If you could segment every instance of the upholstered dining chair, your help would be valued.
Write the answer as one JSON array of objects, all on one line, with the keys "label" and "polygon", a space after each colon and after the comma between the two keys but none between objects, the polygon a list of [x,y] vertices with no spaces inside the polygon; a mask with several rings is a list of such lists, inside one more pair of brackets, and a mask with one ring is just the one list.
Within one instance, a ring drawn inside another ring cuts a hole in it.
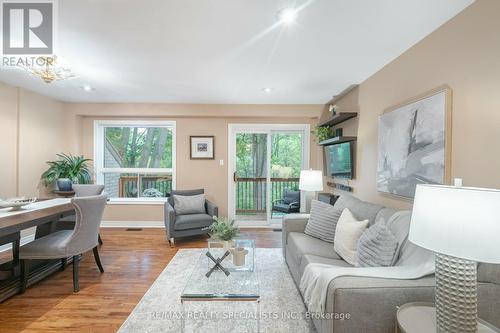
[{"label": "upholstered dining chair", "polygon": [[88,251],[93,250],[94,258],[99,269],[103,274],[104,270],[100,261],[98,250],[98,233],[102,217],[107,200],[107,194],[102,194],[97,196],[79,197],[75,197],[71,201],[75,209],[76,215],[75,228],[72,230],[60,230],[21,246],[19,256],[21,264],[21,276],[22,280],[21,293],[25,291],[27,286],[29,271],[29,265],[31,260],[43,259],[61,259],[64,267],[66,258],[73,257],[73,280],[74,292],[79,292],[79,260],[81,255]]},{"label": "upholstered dining chair", "polygon": [[[92,184],[73,184],[73,189],[75,193],[75,197],[79,197],[94,196],[102,194],[104,190],[104,185]],[[98,238],[99,245],[103,245],[103,242],[101,237],[99,233]]]}]

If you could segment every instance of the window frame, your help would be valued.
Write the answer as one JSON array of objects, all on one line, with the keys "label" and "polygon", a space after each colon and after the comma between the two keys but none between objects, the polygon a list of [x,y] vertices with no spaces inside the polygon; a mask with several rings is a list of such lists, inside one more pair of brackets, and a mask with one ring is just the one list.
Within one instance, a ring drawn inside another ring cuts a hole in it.
[{"label": "window frame", "polygon": [[[176,190],[176,121],[152,120],[145,121],[131,120],[94,120],[94,171],[97,184],[104,184],[104,173],[122,173],[145,174],[166,174],[170,173],[172,177],[172,190]],[[105,129],[110,127],[128,127],[132,128],[137,127],[160,127],[172,129],[172,168],[108,168],[104,167],[104,143]],[[168,198],[160,198],[139,197],[135,198],[110,198],[110,202],[121,203],[152,203],[165,202]]]}]

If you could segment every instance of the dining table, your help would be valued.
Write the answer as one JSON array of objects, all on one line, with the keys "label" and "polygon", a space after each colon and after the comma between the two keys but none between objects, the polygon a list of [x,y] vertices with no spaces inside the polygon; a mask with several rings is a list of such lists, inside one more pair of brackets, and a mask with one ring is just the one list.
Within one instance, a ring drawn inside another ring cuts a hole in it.
[{"label": "dining table", "polygon": [[[0,271],[7,274],[0,274],[0,303],[20,292],[21,286],[19,260],[16,256],[19,252],[20,243],[33,239],[37,239],[59,230],[63,224],[62,221],[75,214],[75,210],[70,198],[56,198],[54,199],[39,200],[17,210],[5,209],[0,209],[0,239],[9,241],[12,240],[13,252],[12,260],[6,262],[0,265]],[[62,260],[34,260],[31,267],[28,279],[28,286],[32,285],[57,271],[61,269],[63,265]],[[22,231],[31,228],[35,228],[34,234],[23,237],[19,242],[19,236]]]}]

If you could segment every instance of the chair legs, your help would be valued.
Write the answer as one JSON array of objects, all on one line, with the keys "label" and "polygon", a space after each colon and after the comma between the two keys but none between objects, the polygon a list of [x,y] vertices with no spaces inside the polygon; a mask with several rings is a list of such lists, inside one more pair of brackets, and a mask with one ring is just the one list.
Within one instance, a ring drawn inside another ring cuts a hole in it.
[{"label": "chair legs", "polygon": [[98,242],[101,247],[103,244],[103,242],[101,238],[100,234],[98,234]]},{"label": "chair legs", "polygon": [[104,273],[104,270],[101,262],[100,259],[97,246],[93,248],[93,253],[95,260],[96,263],[101,273]]},{"label": "chair legs", "polygon": [[78,256],[73,256],[73,281],[74,293],[79,292],[79,256],[77,255]]},{"label": "chair legs", "polygon": [[26,290],[28,281],[29,271],[29,260],[25,259],[21,259],[20,261],[21,277],[21,287],[20,294],[23,294]]},{"label": "chair legs", "polygon": [[171,247],[173,247],[171,248],[175,247],[175,240],[174,238],[170,238],[168,239],[170,246]]}]

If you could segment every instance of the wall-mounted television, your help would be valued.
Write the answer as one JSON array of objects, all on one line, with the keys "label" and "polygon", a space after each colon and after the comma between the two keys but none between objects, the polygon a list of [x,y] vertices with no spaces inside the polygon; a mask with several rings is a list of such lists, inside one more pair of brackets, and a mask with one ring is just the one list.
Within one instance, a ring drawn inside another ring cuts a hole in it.
[{"label": "wall-mounted television", "polygon": [[324,168],[325,176],[339,178],[352,179],[354,174],[353,169],[353,142],[346,142],[344,143],[336,144],[332,145],[324,146],[324,160],[325,166]]}]

